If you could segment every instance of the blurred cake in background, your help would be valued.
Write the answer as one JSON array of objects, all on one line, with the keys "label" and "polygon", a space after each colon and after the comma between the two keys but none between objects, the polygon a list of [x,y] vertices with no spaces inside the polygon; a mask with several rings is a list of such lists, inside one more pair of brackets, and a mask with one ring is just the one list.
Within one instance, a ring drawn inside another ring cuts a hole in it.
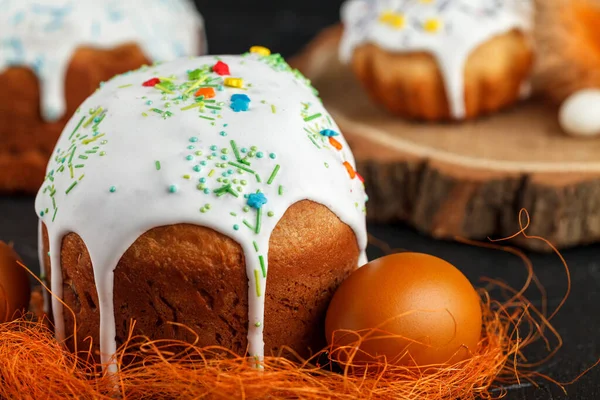
[{"label": "blurred cake in background", "polygon": [[393,113],[405,117],[429,120],[467,119],[498,110],[514,103],[527,91],[529,78],[533,63],[533,49],[529,36],[533,23],[533,6],[530,0],[398,0],[349,0],[342,8],[343,35],[340,47],[340,55],[343,62],[351,64],[353,70],[372,98]]},{"label": "blurred cake in background", "polygon": [[199,55],[207,52],[202,18],[189,0],[147,0],[143,1],[99,0],[3,0],[0,15],[0,175],[0,192],[34,192],[42,182],[46,165],[57,138],[68,120],[82,102],[105,81],[116,75],[156,61],[166,61],[185,56]]}]

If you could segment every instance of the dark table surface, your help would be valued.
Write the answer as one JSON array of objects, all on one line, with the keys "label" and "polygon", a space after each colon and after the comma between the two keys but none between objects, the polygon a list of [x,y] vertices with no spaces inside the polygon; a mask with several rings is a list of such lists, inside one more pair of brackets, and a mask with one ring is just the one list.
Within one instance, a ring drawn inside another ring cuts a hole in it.
[{"label": "dark table surface", "polygon": [[[288,57],[298,51],[323,28],[337,21],[340,1],[308,0],[301,1],[275,0],[256,2],[225,0],[212,2],[197,0],[204,15],[211,53],[216,54],[245,52],[252,45],[261,44]],[[539,370],[559,381],[566,382],[571,380],[597,360],[600,354],[600,245],[564,251],[572,276],[572,293],[564,307],[552,322],[564,340],[564,346],[553,360]],[[369,225],[371,234],[395,247],[432,254],[443,258],[460,268],[475,285],[481,285],[480,278],[486,276],[504,280],[514,287],[520,287],[526,278],[526,272],[520,260],[505,253],[453,243],[431,240],[402,225]],[[37,271],[37,217],[33,211],[33,197],[9,197],[0,195],[0,240],[14,242],[16,249],[31,268]],[[600,368],[596,368],[574,384],[567,387],[568,397],[557,386],[543,382],[537,388],[527,385],[510,389],[507,399],[600,399]],[[530,254],[537,274],[549,295],[549,308],[556,306],[566,289],[566,275],[557,256]],[[527,295],[535,303],[539,301],[540,294],[533,291]],[[370,257],[381,255],[376,249],[370,249]],[[538,350],[532,350],[527,354],[534,358]]]}]

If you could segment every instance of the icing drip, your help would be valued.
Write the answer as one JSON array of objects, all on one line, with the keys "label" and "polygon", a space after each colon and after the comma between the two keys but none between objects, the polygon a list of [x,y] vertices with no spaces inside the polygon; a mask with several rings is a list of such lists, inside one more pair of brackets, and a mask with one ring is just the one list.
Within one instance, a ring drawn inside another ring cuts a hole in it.
[{"label": "icing drip", "polygon": [[184,56],[202,54],[207,50],[203,30],[203,20],[188,0],[151,0],[147,1],[97,0],[0,0],[0,73],[12,66],[24,66],[32,69],[40,81],[42,116],[48,121],[58,120],[64,115],[66,106],[64,92],[66,72],[73,55],[78,48],[85,46],[111,48],[128,43],[137,43],[145,54],[152,60],[165,61]]},{"label": "icing drip", "polygon": [[[61,297],[60,248],[63,236],[75,231],[86,243],[92,262],[99,299],[101,357],[107,363],[116,350],[113,298],[113,273],[121,257],[139,236],[152,228],[181,223],[191,223],[211,228],[236,240],[243,248],[248,276],[249,315],[248,338],[250,356],[263,357],[264,302],[269,262],[268,257],[270,236],[278,222],[290,206],[301,200],[311,200],[326,206],[355,231],[361,254],[360,263],[366,262],[365,194],[362,179],[354,170],[355,162],[346,142],[306,79],[287,65],[279,55],[269,55],[263,47],[258,54],[187,59],[145,68],[115,77],[85,101],[67,125],[57,144],[47,170],[47,178],[36,199],[36,208],[49,233],[53,291]],[[52,299],[58,339],[64,338],[64,322],[60,301]]]},{"label": "icing drip", "polygon": [[530,31],[533,23],[533,9],[531,0],[379,0],[375,1],[357,0],[350,0],[343,5],[341,13],[345,29],[340,48],[340,57],[343,62],[349,62],[355,49],[364,43],[373,43],[388,51],[395,52],[428,52],[436,59],[445,83],[448,99],[453,117],[459,119],[465,117],[464,84],[464,71],[467,59],[476,48],[495,36],[508,32],[513,29],[519,29],[526,33]]}]

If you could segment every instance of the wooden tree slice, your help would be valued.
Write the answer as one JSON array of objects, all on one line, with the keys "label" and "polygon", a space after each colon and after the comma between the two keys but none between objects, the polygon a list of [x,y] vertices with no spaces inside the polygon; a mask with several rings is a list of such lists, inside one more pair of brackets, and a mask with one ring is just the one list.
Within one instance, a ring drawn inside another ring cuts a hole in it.
[{"label": "wooden tree slice", "polygon": [[[325,31],[291,62],[305,74],[319,91],[324,104],[334,117],[354,151],[358,169],[365,179],[369,196],[368,217],[371,222],[386,222],[405,221],[434,237],[450,239],[456,236],[473,239],[507,236],[518,231],[518,212],[524,207],[531,215],[529,234],[542,236],[561,248],[600,241],[600,139],[574,139],[563,134],[557,122],[557,111],[540,100],[532,100],[519,104],[507,111],[466,123],[431,124],[407,121],[389,114],[372,103],[349,69],[339,63],[337,55],[341,27],[335,26]],[[520,243],[527,248],[543,251],[549,248],[540,241],[528,240]]]}]

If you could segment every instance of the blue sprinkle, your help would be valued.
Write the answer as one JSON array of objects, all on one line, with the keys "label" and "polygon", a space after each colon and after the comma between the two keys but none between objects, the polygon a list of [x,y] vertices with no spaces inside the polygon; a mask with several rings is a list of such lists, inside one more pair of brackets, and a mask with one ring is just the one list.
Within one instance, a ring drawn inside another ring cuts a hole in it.
[{"label": "blue sprinkle", "polygon": [[206,182],[206,178],[205,177],[201,177],[203,178],[200,178],[199,182],[201,183],[205,183]]},{"label": "blue sprinkle", "polygon": [[230,107],[234,112],[247,111],[249,110],[250,103],[250,99],[247,95],[243,94],[235,94],[231,96],[231,103]]},{"label": "blue sprinkle", "polygon": [[189,161],[190,161],[194,159],[195,158],[191,155],[189,155],[185,158]]},{"label": "blue sprinkle", "polygon": [[150,106],[151,105],[153,104],[153,101],[151,100],[149,100],[145,103]]},{"label": "blue sprinkle", "polygon": [[188,146],[189,151],[190,150],[192,150],[196,147],[192,145]]},{"label": "blue sprinkle", "polygon": [[203,166],[206,166],[207,165],[207,161],[204,160],[199,163]]},{"label": "blue sprinkle", "polygon": [[339,136],[339,133],[330,129],[323,129],[325,130],[321,130],[320,133],[322,136],[331,137],[335,136]]},{"label": "blue sprinkle", "polygon": [[226,172],[230,175],[231,175],[235,172],[231,169],[230,169]]},{"label": "blue sprinkle", "polygon": [[264,154],[263,153],[259,151],[259,152],[256,153],[256,157],[259,158],[263,158]]},{"label": "blue sprinkle", "polygon": [[201,167],[198,165],[197,165],[193,167],[193,169],[195,172],[199,172],[201,171]]},{"label": "blue sprinkle", "polygon": [[239,150],[243,153],[247,153],[248,150],[246,148],[242,148]]},{"label": "blue sprinkle", "polygon": [[260,209],[261,207],[267,203],[267,199],[265,195],[262,193],[252,193],[254,194],[249,194],[247,200],[247,205],[251,207],[256,209]]},{"label": "blue sprinkle", "polygon": [[207,188],[205,188],[204,191],[205,194],[209,194],[210,192],[211,191]]},{"label": "blue sprinkle", "polygon": [[237,229],[238,231],[240,227],[238,226],[240,225],[235,224],[234,226],[233,224],[233,229],[237,231]]},{"label": "blue sprinkle", "polygon": [[227,172],[223,172],[221,175],[224,177],[227,177],[228,176]]},{"label": "blue sprinkle", "polygon": [[168,189],[170,193],[176,193],[178,189],[177,185],[173,185],[169,186],[169,189]]},{"label": "blue sprinkle", "polygon": [[198,140],[198,138],[196,137],[192,137],[188,140],[191,142],[197,142]]},{"label": "blue sprinkle", "polygon": [[227,136],[227,133],[225,131],[221,131],[220,134],[222,136]]},{"label": "blue sprinkle", "polygon": [[269,156],[271,159],[275,159],[276,158],[276,154],[274,153],[270,153]]},{"label": "blue sprinkle", "polygon": [[221,157],[220,158],[225,161],[229,160],[227,159],[229,158],[225,155],[221,155]]},{"label": "blue sprinkle", "polygon": [[212,145],[210,148],[210,150],[215,151],[219,148],[215,145]]},{"label": "blue sprinkle", "polygon": [[115,186],[111,186],[109,190],[111,194],[112,193],[116,192],[116,190],[117,190]]}]

